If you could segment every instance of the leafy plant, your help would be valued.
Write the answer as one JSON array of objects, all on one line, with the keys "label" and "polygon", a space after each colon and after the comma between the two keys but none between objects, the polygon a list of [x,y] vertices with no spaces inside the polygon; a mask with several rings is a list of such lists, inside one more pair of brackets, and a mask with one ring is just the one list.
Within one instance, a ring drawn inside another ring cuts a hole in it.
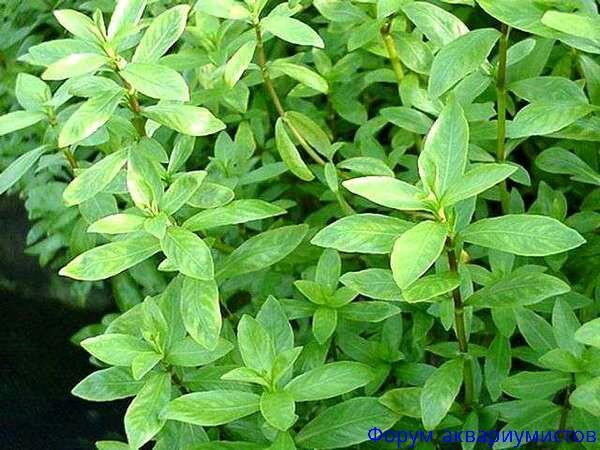
[{"label": "leafy plant", "polygon": [[[4,170],[0,176],[0,192],[20,192],[32,221],[27,250],[58,271],[81,300],[105,286],[111,287],[116,311],[72,338],[89,353],[97,369],[74,388],[72,394],[94,402],[133,398],[124,417],[124,441],[98,441],[99,450],[138,449],[152,441],[155,449],[222,449],[371,448],[368,430],[434,430],[434,440],[419,448],[437,448],[443,430],[596,430],[600,415],[599,225],[600,45],[598,6],[591,0],[560,2],[536,0],[312,0],[200,0],[196,2],[121,0],[57,8],[34,24],[18,24],[17,9],[7,10],[17,37],[4,45],[0,58],[17,74],[0,126]],[[489,443],[463,442],[463,449],[486,448]],[[10,71],[3,74],[3,87],[12,86]]]}]

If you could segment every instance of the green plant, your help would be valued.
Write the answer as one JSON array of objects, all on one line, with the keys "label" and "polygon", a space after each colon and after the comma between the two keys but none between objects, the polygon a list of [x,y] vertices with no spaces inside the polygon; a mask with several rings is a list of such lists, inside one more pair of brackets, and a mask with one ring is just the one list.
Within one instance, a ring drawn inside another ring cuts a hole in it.
[{"label": "green plant", "polygon": [[[435,430],[434,440],[418,448],[438,448],[443,431],[513,430],[518,431],[597,430],[600,414],[599,224],[600,54],[600,18],[594,1],[508,0],[325,0],[276,2],[264,0],[200,0],[195,2],[123,0],[85,3],[89,15],[70,9],[54,9],[54,16],[70,36],[20,47],[18,61],[42,72],[40,78],[19,69],[14,92],[20,106],[0,117],[1,146],[19,150],[0,177],[0,191],[22,192],[33,224],[29,237],[30,251],[70,280],[81,298],[107,283],[119,310],[74,336],[99,368],[75,387],[73,394],[95,402],[134,397],[124,418],[127,443],[99,441],[98,449],[136,449],[153,440],[155,449],[220,449],[371,448],[369,429]],[[488,442],[462,442],[463,449],[488,448]],[[494,449],[515,445],[498,441]]]}]

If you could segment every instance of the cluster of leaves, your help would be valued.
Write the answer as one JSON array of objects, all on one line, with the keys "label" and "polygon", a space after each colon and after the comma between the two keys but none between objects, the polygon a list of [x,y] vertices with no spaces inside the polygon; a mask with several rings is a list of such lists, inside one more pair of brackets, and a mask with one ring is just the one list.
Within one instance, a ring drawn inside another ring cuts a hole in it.
[{"label": "cluster of leaves", "polygon": [[[124,417],[126,442],[100,441],[96,447],[106,450],[137,449],[152,441],[155,449],[223,449],[370,448],[368,429],[441,430],[598,430],[600,423],[600,270],[600,152],[600,18],[594,0],[294,0],[96,1],[40,17],[47,28],[62,26],[68,34],[52,41],[36,24],[22,27],[0,56],[19,60],[14,91],[18,104],[6,101],[7,114],[0,116],[0,139],[7,166],[0,176],[0,192],[21,192],[34,225],[28,237],[29,251],[70,279],[83,298],[97,287],[110,286],[118,310],[74,336],[99,368],[75,387],[72,393],[94,402],[134,397]],[[514,445],[500,441],[494,449]],[[436,441],[419,448],[436,448]]]}]

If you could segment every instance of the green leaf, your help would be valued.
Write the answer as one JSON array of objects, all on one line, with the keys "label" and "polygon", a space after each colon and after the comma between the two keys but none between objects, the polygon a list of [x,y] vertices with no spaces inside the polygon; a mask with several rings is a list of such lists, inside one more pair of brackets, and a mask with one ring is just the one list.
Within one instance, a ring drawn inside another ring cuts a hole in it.
[{"label": "green leaf", "polygon": [[329,92],[329,87],[326,79],[321,76],[307,67],[282,60],[276,60],[270,64],[269,68],[274,71],[278,71],[321,93],[326,94]]},{"label": "green leaf", "polygon": [[420,400],[422,388],[418,387],[408,387],[406,388],[400,388],[387,391],[383,396],[378,399],[380,403],[399,415],[420,419],[421,417],[421,411]]},{"label": "green leaf", "polygon": [[238,344],[242,358],[246,366],[260,372],[270,373],[272,366],[275,356],[275,352],[273,340],[263,325],[255,319],[248,315],[244,315],[238,325]]},{"label": "green leaf", "polygon": [[60,132],[58,141],[59,147],[66,147],[80,142],[92,135],[110,119],[124,95],[123,90],[113,91],[102,92],[88,100],[72,114],[62,128]]},{"label": "green leaf", "polygon": [[291,172],[299,178],[305,181],[310,181],[314,179],[314,175],[303,160],[295,145],[286,131],[283,119],[279,118],[276,123],[275,132],[275,136],[277,149],[282,160]]},{"label": "green leaf", "polygon": [[296,130],[308,143],[312,147],[324,156],[328,157],[331,146],[331,142],[326,132],[313,120],[304,114],[294,111],[286,111],[284,118],[288,124]]},{"label": "green leaf", "polygon": [[0,175],[0,195],[4,193],[20,180],[48,149],[48,146],[42,146],[29,151],[15,159]]},{"label": "green leaf", "polygon": [[463,177],[449,186],[447,191],[442,200],[443,205],[450,206],[463,200],[468,199],[488,190],[502,181],[508,178],[517,171],[517,167],[507,164],[499,164],[491,163],[489,164],[482,164],[476,165],[465,173]]},{"label": "green leaf", "polygon": [[207,175],[205,171],[195,171],[193,172],[187,172],[177,178],[162,197],[159,204],[159,209],[167,215],[172,215],[178,211],[189,201],[199,188]]},{"label": "green leaf", "polygon": [[395,282],[402,289],[406,289],[427,271],[439,257],[443,250],[446,241],[447,233],[446,225],[430,221],[423,221],[406,232],[396,240],[391,255],[391,266]]},{"label": "green leaf", "polygon": [[600,175],[595,171],[585,162],[575,154],[567,150],[557,147],[553,147],[543,151],[536,159],[535,163],[537,167],[547,172],[555,174],[563,174],[572,176],[572,180],[596,185],[600,186]]},{"label": "green leaf", "polygon": [[149,153],[149,147],[143,144],[149,141],[141,140],[139,144],[130,148],[128,153],[127,170],[127,189],[135,205],[139,208],[153,213],[157,210],[159,202],[163,194],[164,189],[161,177],[162,168]]},{"label": "green leaf", "polygon": [[598,377],[580,385],[570,394],[569,401],[572,406],[586,410],[591,414],[597,417],[600,416],[600,377]]},{"label": "green leaf", "polygon": [[312,328],[313,334],[317,342],[323,346],[333,334],[337,326],[338,314],[336,310],[332,308],[321,306],[314,312],[312,323]]},{"label": "green leaf", "polygon": [[501,394],[501,386],[503,382],[509,375],[511,367],[511,350],[510,341],[506,338],[498,334],[494,338],[488,349],[485,360],[484,371],[484,376],[485,384],[492,400],[497,401]]},{"label": "green leaf", "polygon": [[438,368],[433,373],[427,380],[422,390],[420,402],[421,406],[423,426],[427,430],[432,430],[437,427],[447,414],[451,406],[458,394],[463,380],[463,367],[464,363],[463,359],[459,358],[447,362]]},{"label": "green leaf", "polygon": [[179,38],[183,32],[185,28],[188,13],[191,8],[187,5],[179,5],[167,10],[154,19],[149,26],[136,49],[135,53],[132,60],[133,63],[146,63],[150,64],[157,63],[160,58],[168,51]]},{"label": "green leaf", "polygon": [[463,110],[455,99],[451,99],[442,111],[438,119],[434,124],[426,139],[423,150],[419,157],[418,164],[420,177],[427,189],[441,199],[452,185],[460,182],[465,171],[468,158],[469,126]]},{"label": "green leaf", "polygon": [[558,11],[547,11],[540,21],[545,25],[556,30],[579,37],[596,41],[600,41],[600,19],[597,17],[593,17],[572,13],[566,13]]},{"label": "green leaf", "polygon": [[72,78],[95,72],[109,62],[109,58],[103,55],[92,53],[76,53],[65,57],[49,65],[42,75],[42,79],[47,80],[63,80],[68,78]]},{"label": "green leaf", "polygon": [[137,337],[125,334],[109,333],[86,339],[81,342],[82,347],[96,358],[108,364],[118,366],[129,366],[132,362],[139,354],[151,350],[149,344]]},{"label": "green leaf", "polygon": [[308,226],[303,224],[283,227],[264,232],[249,239],[228,256],[220,265],[217,272],[217,278],[224,279],[261,270],[278,262],[295,250],[305,237],[308,231]]},{"label": "green leaf", "polygon": [[342,402],[326,409],[301,429],[296,438],[296,443],[305,448],[331,449],[336,448],[347,448],[368,440],[368,430],[375,427],[383,431],[390,429],[399,417],[384,406],[375,398],[359,397]]},{"label": "green leaf", "polygon": [[507,87],[519,97],[532,103],[553,101],[558,102],[589,103],[589,102],[581,86],[575,82],[563,77],[551,76],[541,76],[514,81]]},{"label": "green leaf", "polygon": [[567,102],[543,102],[541,101],[530,104],[519,111],[512,121],[508,125],[507,132],[507,136],[511,138],[520,138],[532,136],[540,136],[550,134],[560,130],[591,113],[596,107],[583,103],[571,101]]},{"label": "green leaf", "polygon": [[46,118],[45,114],[41,112],[17,111],[0,116],[0,136],[29,127],[37,123]]},{"label": "green leaf", "polygon": [[[207,350],[206,347],[200,345],[190,337],[186,337],[178,341],[169,349],[166,360],[170,364],[185,367],[195,367],[209,364],[220,359],[229,353],[233,349],[233,345],[228,341],[224,339],[219,339],[216,347],[212,350]],[[186,313],[191,313],[190,309],[186,307]]]},{"label": "green leaf", "polygon": [[243,2],[232,0],[205,0],[196,2],[194,9],[198,11],[216,17],[227,19],[248,21],[251,17],[250,12]]},{"label": "green leaf", "polygon": [[556,347],[556,341],[554,337],[552,328],[545,319],[534,312],[526,308],[520,307],[515,312],[518,328],[528,345],[535,351],[540,354],[546,353]]},{"label": "green leaf", "polygon": [[193,340],[208,350],[212,351],[216,350],[220,342],[219,337],[221,332],[222,322],[219,303],[219,295],[218,286],[214,280],[203,280],[185,277],[183,283],[181,294],[181,314],[186,331],[189,333]]},{"label": "green leaf", "polygon": [[365,296],[380,300],[395,301],[399,301],[403,299],[402,293],[395,282],[391,271],[383,269],[368,269],[358,272],[349,272],[344,274],[340,279],[343,284],[353,290]]},{"label": "green leaf", "polygon": [[126,150],[121,150],[107,156],[87,169],[79,173],[75,179],[68,185],[63,193],[63,198],[66,204],[70,206],[80,204],[90,199],[105,189],[118,174],[128,158]]},{"label": "green leaf", "polygon": [[552,313],[552,326],[554,335],[558,345],[562,349],[569,351],[574,355],[578,357],[582,354],[584,347],[576,339],[576,332],[580,327],[580,323],[572,308],[566,300],[559,298],[555,301]]},{"label": "green leaf", "polygon": [[210,250],[201,238],[192,232],[180,227],[174,226],[167,227],[166,233],[161,243],[162,250],[170,261],[175,264],[179,271],[186,276],[202,280],[211,280],[214,276],[214,267]]},{"label": "green leaf", "polygon": [[58,22],[73,35],[87,41],[98,42],[104,41],[100,32],[100,31],[91,19],[79,12],[71,9],[63,9],[61,10],[55,10],[53,13]]},{"label": "green leaf", "polygon": [[237,200],[225,206],[202,211],[188,219],[182,226],[192,231],[198,231],[228,225],[239,224],[285,214],[286,210],[277,206],[261,200],[249,199],[251,200]]},{"label": "green leaf", "polygon": [[166,373],[158,373],[149,378],[145,385],[128,407],[124,418],[125,428],[129,444],[134,448],[138,448],[151,440],[162,428],[167,421],[161,415],[164,408],[169,404],[171,393],[171,382],[170,375]]},{"label": "green leaf", "polygon": [[322,230],[310,241],[314,245],[335,249],[342,252],[354,253],[385,254],[390,252],[396,239],[411,227],[411,223],[400,219],[376,214],[357,214],[340,219]]},{"label": "green leaf", "polygon": [[582,245],[585,241],[576,231],[569,228],[555,219],[548,217],[536,215],[507,215],[501,217],[484,219],[470,225],[461,233],[461,237],[467,242],[478,245],[524,256],[546,256],[567,251]]},{"label": "green leaf", "polygon": [[284,389],[287,393],[291,394],[295,401],[299,402],[321,400],[338,396],[364,386],[370,382],[373,377],[373,373],[369,367],[361,363],[340,361],[323,365],[309,371],[296,377],[287,384]]},{"label": "green leaf", "polygon": [[408,107],[388,107],[390,108],[385,108],[380,111],[382,116],[388,121],[401,128],[421,135],[428,133],[433,123],[431,119],[423,113]]},{"label": "green leaf", "polygon": [[408,3],[402,6],[402,10],[407,16],[426,37],[437,47],[442,47],[447,45],[461,36],[466,34],[470,31],[463,22],[454,15],[435,5],[422,1]]},{"label": "green leaf", "polygon": [[428,276],[427,276],[415,282],[402,292],[405,301],[411,303],[415,303],[435,300],[436,298],[457,288],[460,284],[460,279],[454,272],[445,272]]},{"label": "green leaf", "polygon": [[391,208],[401,210],[422,210],[427,208],[419,197],[424,193],[416,187],[406,182],[389,177],[375,176],[357,178],[343,182],[343,186],[351,192],[367,199],[377,204]]},{"label": "green leaf", "polygon": [[362,301],[351,303],[340,308],[339,312],[344,319],[356,321],[377,323],[383,321],[400,313],[402,311],[398,307],[388,302],[372,301]]},{"label": "green leaf", "polygon": [[559,391],[567,387],[571,382],[571,375],[563,373],[550,371],[540,372],[533,372],[523,371],[506,379],[502,384],[502,390],[509,395],[515,398],[536,400],[550,397]]},{"label": "green leaf", "polygon": [[288,42],[299,45],[313,46],[319,48],[324,48],[324,42],[317,33],[310,27],[304,23],[296,19],[289,17],[277,15],[271,15],[261,20],[260,25],[262,29]]},{"label": "green leaf", "polygon": [[457,38],[447,45],[443,47],[435,57],[432,65],[428,88],[429,94],[434,98],[439,97],[450,89],[457,83],[465,77],[476,70],[484,63],[500,36],[500,33],[496,29],[487,28],[475,30]]},{"label": "green leaf", "polygon": [[287,316],[280,302],[274,296],[269,296],[260,309],[256,317],[257,321],[262,324],[272,337],[276,354],[292,350],[294,343],[294,333]]},{"label": "green leaf", "polygon": [[264,392],[260,399],[260,409],[263,416],[267,422],[278,430],[285,431],[289,429],[299,417],[295,413],[295,404],[291,395],[284,392]]},{"label": "green leaf", "polygon": [[25,73],[19,73],[17,76],[15,88],[15,94],[20,105],[25,109],[29,111],[39,111],[43,109],[45,103],[51,100],[52,96],[49,86],[39,78]]},{"label": "green leaf", "polygon": [[170,100],[189,101],[189,89],[183,77],[177,72],[167,67],[156,64],[134,63],[129,63],[119,74],[134,88],[143,94],[153,98],[164,100]]},{"label": "green leaf", "polygon": [[160,251],[160,245],[158,240],[151,236],[142,236],[109,243],[90,250],[78,256],[59,271],[60,275],[69,277],[77,280],[92,281],[102,280],[113,276],[145,260]]},{"label": "green leaf", "polygon": [[575,340],[583,344],[588,345],[595,347],[600,348],[600,319],[595,319],[586,323],[580,328],[579,328],[575,334]]},{"label": "green leaf", "polygon": [[229,87],[233,87],[238,81],[242,77],[243,73],[247,70],[253,58],[257,45],[255,40],[250,40],[241,46],[226,64],[224,74],[225,81]]},{"label": "green leaf", "polygon": [[112,401],[129,397],[136,395],[144,385],[144,381],[134,380],[129,369],[122,367],[113,367],[96,371],[91,374],[81,381],[72,389],[71,394],[89,401]]},{"label": "green leaf", "polygon": [[107,34],[108,38],[111,39],[118,35],[122,32],[126,32],[129,28],[135,28],[142,16],[148,0],[118,0],[111,18]]},{"label": "green leaf", "polygon": [[142,114],[147,117],[167,127],[186,135],[195,136],[204,136],[214,134],[225,129],[225,124],[214,116],[208,109],[189,105],[173,104],[161,104],[142,108]]},{"label": "green leaf", "polygon": [[203,426],[216,426],[226,424],[259,411],[260,407],[260,397],[253,393],[229,390],[217,390],[213,391],[199,392],[184,395],[171,401],[163,413],[163,418]]},{"label": "green leaf", "polygon": [[570,286],[558,278],[546,274],[535,272],[530,273],[522,273],[510,275],[484,287],[476,292],[468,298],[465,303],[470,306],[485,308],[506,307],[524,306],[539,303],[547,298],[570,292]]}]

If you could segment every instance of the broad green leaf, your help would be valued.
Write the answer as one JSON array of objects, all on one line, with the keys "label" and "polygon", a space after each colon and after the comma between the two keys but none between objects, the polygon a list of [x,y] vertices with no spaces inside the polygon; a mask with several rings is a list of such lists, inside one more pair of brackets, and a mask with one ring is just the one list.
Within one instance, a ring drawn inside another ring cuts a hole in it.
[{"label": "broad green leaf", "polygon": [[120,90],[99,93],[98,96],[89,99],[73,113],[64,125],[60,132],[58,141],[59,147],[66,147],[80,142],[92,135],[110,119],[123,97],[124,92]]},{"label": "broad green leaf", "polygon": [[[200,345],[190,337],[187,337],[177,342],[170,348],[166,358],[167,362],[173,365],[185,367],[195,367],[209,364],[220,359],[229,353],[233,349],[233,345],[228,341],[224,339],[219,339],[216,347],[212,350],[208,350],[203,346]],[[189,308],[185,310],[188,314],[193,312]]]},{"label": "broad green leaf", "polygon": [[220,18],[246,21],[251,18],[250,12],[243,2],[234,0],[203,0],[196,2],[194,9],[197,11]]},{"label": "broad green leaf", "polygon": [[563,373],[550,371],[540,372],[535,372],[523,371],[506,379],[502,384],[502,390],[509,395],[515,398],[536,400],[550,397],[559,391],[567,387],[571,382],[571,375]]},{"label": "broad green leaf", "polygon": [[58,22],[73,35],[84,40],[95,42],[102,42],[103,40],[100,31],[91,19],[80,12],[70,9],[63,9],[61,10],[55,10],[53,13]]},{"label": "broad green leaf", "polygon": [[535,163],[537,167],[547,172],[555,174],[563,174],[572,176],[572,180],[591,184],[600,185],[600,175],[595,171],[585,162],[575,154],[565,149],[558,147],[553,147],[543,151],[536,159]]},{"label": "broad green leaf", "polygon": [[151,350],[149,344],[137,337],[125,334],[109,333],[86,339],[81,342],[81,346],[93,356],[99,360],[108,364],[116,366],[129,366],[132,362],[139,354]]},{"label": "broad green leaf", "polygon": [[162,197],[159,203],[159,209],[167,215],[171,215],[175,213],[189,201],[201,185],[207,174],[205,171],[195,171],[193,172],[187,172],[176,179]]},{"label": "broad green leaf", "polygon": [[476,70],[484,63],[500,36],[500,33],[494,29],[487,28],[472,31],[458,38],[442,48],[439,53],[435,56],[431,69],[431,74],[428,87],[429,94],[434,98],[439,97],[450,89],[457,83],[465,77]]},{"label": "broad green leaf", "polygon": [[303,224],[283,227],[264,232],[251,238],[246,241],[226,258],[223,261],[218,268],[217,275],[218,279],[224,279],[261,270],[278,262],[295,250],[305,237],[308,231],[308,226]]},{"label": "broad green leaf", "polygon": [[391,266],[395,282],[402,289],[406,289],[427,271],[431,267],[441,254],[445,245],[447,234],[447,230],[446,225],[430,221],[423,221],[406,232],[395,241],[391,256]]},{"label": "broad green leaf", "polygon": [[213,391],[198,392],[184,395],[171,401],[163,412],[164,418],[202,426],[216,426],[229,423],[259,411],[260,407],[260,397],[253,393],[229,390],[217,390]]},{"label": "broad green leaf", "polygon": [[226,225],[230,225],[244,223],[280,215],[285,214],[285,210],[277,206],[261,200],[236,200],[225,206],[202,211],[188,219],[182,226],[192,231],[199,231]]},{"label": "broad green leaf", "polygon": [[578,342],[595,347],[600,348],[600,319],[595,319],[586,323],[580,328],[579,328],[575,334],[575,338]]},{"label": "broad green leaf", "polygon": [[301,429],[296,438],[296,443],[305,448],[331,449],[336,448],[347,448],[368,440],[368,430],[375,427],[383,431],[389,430],[400,417],[384,406],[376,398],[358,397],[337,404],[326,409]]},{"label": "broad green leaf", "polygon": [[405,301],[412,303],[422,302],[435,300],[435,298],[450,292],[458,287],[460,283],[459,277],[454,272],[445,272],[424,277],[411,285],[402,291],[403,296]]},{"label": "broad green leaf", "polygon": [[193,278],[185,277],[182,285],[180,309],[186,331],[189,333],[193,340],[208,350],[212,351],[216,350],[220,342],[219,338],[221,331],[222,323],[222,319],[220,311],[218,286],[214,280],[202,280]]},{"label": "broad green leaf", "polygon": [[148,352],[143,352],[136,356],[133,360],[131,366],[132,373],[135,380],[139,380],[143,378],[147,373],[151,371],[162,358],[162,355],[153,351],[146,351]]},{"label": "broad green leaf", "polygon": [[524,256],[545,256],[564,252],[582,245],[585,241],[576,231],[569,228],[555,219],[549,217],[536,215],[507,215],[501,217],[484,219],[470,225],[461,233],[461,237],[467,242],[478,245]]},{"label": "broad green leaf", "polygon": [[210,111],[205,108],[188,105],[174,104],[162,104],[153,106],[142,108],[142,114],[147,117],[167,127],[186,135],[195,136],[204,136],[217,133],[226,128],[225,124],[214,116]]},{"label": "broad green leaf", "polygon": [[578,386],[577,387],[574,392],[572,392],[569,398],[569,402],[572,406],[586,410],[591,414],[597,417],[600,416],[600,376]]},{"label": "broad green leaf", "polygon": [[167,67],[156,64],[134,63],[130,63],[119,73],[131,86],[143,94],[153,98],[164,100],[170,100],[189,101],[189,89],[183,77],[177,72]]},{"label": "broad green leaf", "polygon": [[0,116],[0,136],[2,136],[26,128],[35,124],[46,118],[46,114],[39,112],[20,111],[16,111]]},{"label": "broad green leaf", "polygon": [[507,132],[507,136],[511,138],[520,138],[532,136],[540,136],[550,134],[560,130],[591,113],[595,107],[587,104],[573,101],[567,102],[555,102],[541,101],[530,104],[519,111],[512,121],[508,125]]},{"label": "broad green leaf", "polygon": [[183,228],[175,226],[168,227],[165,235],[161,243],[162,250],[170,261],[175,264],[179,271],[188,277],[195,278],[201,280],[211,280],[214,276],[214,267],[210,250],[201,238],[192,232]]},{"label": "broad green leaf", "polygon": [[426,430],[432,430],[437,427],[447,414],[451,406],[458,394],[463,380],[463,369],[464,361],[460,358],[448,361],[441,366],[427,379],[422,390],[420,399],[423,424]]},{"label": "broad green leaf", "polygon": [[353,302],[346,305],[339,309],[339,313],[344,319],[356,321],[378,323],[398,314],[401,312],[400,308],[388,302],[376,301],[361,301],[359,302]]},{"label": "broad green leaf", "polygon": [[4,193],[20,180],[48,149],[48,146],[42,146],[27,152],[16,159],[0,174],[0,195]]},{"label": "broad green leaf", "polygon": [[149,151],[149,147],[143,144],[148,141],[141,140],[136,146],[129,148],[127,162],[127,189],[135,205],[142,210],[150,211],[154,213],[157,209],[164,191],[164,189],[161,177],[162,168],[151,155]]},{"label": "broad green leaf", "polygon": [[287,393],[291,394],[295,401],[299,402],[321,400],[338,396],[364,386],[370,382],[373,376],[371,369],[367,366],[361,363],[340,361],[323,365],[309,371],[296,377],[287,384],[284,389]]},{"label": "broad green leaf", "polygon": [[52,95],[49,86],[39,78],[25,73],[19,73],[17,76],[15,88],[15,94],[20,105],[25,109],[29,111],[36,111],[43,110],[43,105],[47,102],[51,100]]},{"label": "broad green leaf", "polygon": [[465,301],[469,306],[485,308],[506,307],[524,306],[539,303],[547,298],[563,294],[570,291],[570,286],[563,281],[555,277],[542,273],[533,272],[510,275],[484,287],[473,294]]},{"label": "broad green leaf", "polygon": [[383,396],[378,399],[380,403],[399,415],[420,419],[421,417],[421,409],[420,400],[422,388],[418,387],[407,387],[405,388],[400,388],[387,391]]},{"label": "broad green leaf", "polygon": [[341,259],[340,255],[337,251],[330,249],[325,249],[319,259],[315,275],[315,282],[327,288],[333,293],[337,288],[341,272]]},{"label": "broad green leaf", "polygon": [[95,72],[109,61],[109,57],[93,53],[80,53],[67,56],[53,63],[43,72],[42,77],[45,80],[62,80],[80,76]]},{"label": "broad green leaf", "polygon": [[271,15],[260,21],[261,28],[286,41],[294,44],[301,45],[311,46],[319,48],[324,48],[324,43],[318,34],[310,27],[304,23],[296,19],[290,17],[275,15]]},{"label": "broad green leaf", "polygon": [[338,314],[336,310],[332,308],[323,306],[317,308],[313,315],[312,326],[312,332],[317,342],[323,346],[333,334],[337,326]]},{"label": "broad green leaf", "polygon": [[125,163],[127,158],[127,152],[124,150],[120,150],[105,157],[87,169],[77,175],[77,176],[66,188],[63,194],[63,199],[68,206],[80,204],[93,197],[104,190],[118,174]]},{"label": "broad green leaf", "polygon": [[289,136],[284,124],[283,119],[279,118],[276,123],[275,130],[276,147],[282,160],[291,172],[299,178],[305,181],[310,181],[314,179],[314,175],[303,160],[295,145]]},{"label": "broad green leaf", "polygon": [[173,45],[179,38],[184,31],[187,20],[187,16],[190,9],[189,5],[179,5],[165,11],[153,20],[145,33],[136,49],[132,62],[137,63],[147,63],[152,64],[157,62]]},{"label": "broad green leaf", "polygon": [[287,111],[285,115],[285,120],[307,141],[310,146],[326,157],[329,155],[331,146],[331,140],[325,131],[312,119],[306,115],[295,111]]},{"label": "broad green leaf", "polygon": [[401,291],[395,282],[391,271],[384,269],[368,269],[358,272],[349,272],[344,274],[340,279],[341,283],[364,296],[380,300],[395,301],[399,301],[403,299]]},{"label": "broad green leaf", "polygon": [[107,33],[109,39],[113,38],[122,32],[135,27],[138,23],[142,16],[148,0],[118,0],[111,18]]},{"label": "broad green leaf", "polygon": [[525,340],[530,347],[539,354],[544,354],[556,347],[556,341],[554,337],[552,328],[545,319],[534,312],[524,307],[520,307],[515,312],[518,327]]},{"label": "broad green leaf", "polygon": [[464,173],[468,159],[469,126],[462,107],[456,100],[452,99],[443,109],[438,119],[434,124],[426,138],[423,150],[419,157],[418,163],[420,178],[429,191],[435,194],[438,199],[442,199],[450,187],[460,181]]},{"label": "broad green leaf", "polygon": [[263,416],[267,422],[278,430],[285,431],[291,427],[298,418],[298,417],[295,413],[295,404],[291,395],[284,392],[263,392],[263,393],[260,399],[260,409]]},{"label": "broad green leaf", "polygon": [[171,395],[171,379],[169,374],[164,372],[155,374],[147,380],[145,385],[128,407],[126,412],[124,421],[126,434],[130,445],[135,448],[139,448],[150,440],[159,432],[166,422],[166,418],[162,417],[162,411],[169,403]]},{"label": "broad green leaf", "polygon": [[270,64],[269,68],[274,71],[278,71],[321,93],[326,94],[329,92],[329,87],[326,79],[321,76],[307,67],[282,60],[277,60]]},{"label": "broad green leaf", "polygon": [[540,21],[545,25],[556,30],[579,37],[596,41],[600,41],[600,19],[597,17],[592,17],[580,14],[560,12],[561,11],[547,11]]},{"label": "broad green leaf", "polygon": [[426,37],[437,47],[442,47],[450,43],[461,36],[466,34],[470,31],[465,24],[454,15],[435,5],[422,1],[417,1],[408,3],[402,6],[402,10],[407,16]]},{"label": "broad green leaf", "polygon": [[351,192],[361,196],[377,204],[391,208],[401,210],[421,210],[426,209],[425,204],[421,201],[420,197],[423,193],[416,187],[406,182],[389,177],[373,176],[367,177],[357,178],[343,182],[343,186]]},{"label": "broad green leaf", "polygon": [[112,401],[129,397],[136,395],[144,385],[144,381],[138,380],[134,380],[129,369],[122,367],[113,367],[96,371],[85,378],[74,387],[71,392],[74,395],[89,401]]},{"label": "broad green leaf", "polygon": [[270,372],[275,356],[275,352],[273,340],[263,325],[255,319],[248,315],[244,315],[238,325],[238,344],[242,358],[246,366],[261,372]]},{"label": "broad green leaf", "polygon": [[224,78],[228,86],[233,87],[242,76],[245,71],[246,71],[252,60],[256,49],[256,40],[250,40],[240,47],[227,63],[225,67]]},{"label": "broad green leaf", "polygon": [[382,116],[388,121],[401,128],[418,134],[427,134],[433,124],[432,120],[427,116],[421,112],[407,107],[388,107],[390,108],[385,108],[380,111]]},{"label": "broad green leaf", "polygon": [[492,400],[497,401],[500,396],[502,391],[501,386],[503,382],[509,375],[511,367],[511,349],[510,342],[507,338],[500,335],[496,335],[489,347],[485,358],[484,373],[485,384]]},{"label": "broad green leaf", "polygon": [[160,251],[160,244],[158,240],[151,236],[143,236],[141,237],[134,237],[119,241],[109,243],[92,249],[78,256],[59,271],[60,275],[69,277],[77,280],[90,281],[96,281],[105,279],[113,276],[145,260]]},{"label": "broad green leaf", "polygon": [[576,340],[576,332],[580,327],[580,323],[575,313],[568,302],[561,298],[559,298],[555,301],[552,313],[552,325],[554,336],[559,347],[570,352],[575,356],[580,357],[584,349],[583,345]]},{"label": "broad green leaf", "polygon": [[255,319],[261,323],[271,336],[275,347],[276,354],[292,350],[294,343],[294,333],[287,316],[280,302],[274,296],[269,296],[260,309]]},{"label": "broad green leaf", "polygon": [[496,185],[509,177],[517,171],[517,167],[507,164],[498,164],[492,163],[490,164],[482,164],[476,165],[466,172],[462,178],[449,186],[447,191],[442,200],[443,205],[449,206],[482,193]]},{"label": "broad green leaf", "polygon": [[412,226],[410,222],[378,214],[357,214],[340,219],[322,230],[311,240],[311,244],[329,248],[333,248],[341,252],[379,254],[386,254],[390,252],[395,241],[398,237]]},{"label": "broad green leaf", "polygon": [[563,77],[553,76],[541,76],[515,81],[507,87],[519,97],[532,103],[554,101],[558,102],[589,103],[582,87],[575,82]]}]

